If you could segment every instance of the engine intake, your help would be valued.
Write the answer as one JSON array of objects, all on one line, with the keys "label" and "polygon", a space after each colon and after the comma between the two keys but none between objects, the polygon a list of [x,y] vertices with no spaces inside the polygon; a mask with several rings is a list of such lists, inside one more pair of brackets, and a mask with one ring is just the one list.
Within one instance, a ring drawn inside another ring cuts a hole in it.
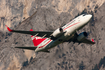
[{"label": "engine intake", "polygon": [[60,32],[63,32],[63,29],[61,28],[59,28]]},{"label": "engine intake", "polygon": [[78,41],[81,41],[89,35],[85,32],[82,32],[82,34],[81,32],[77,38]]},{"label": "engine intake", "polygon": [[62,36],[63,30],[62,28],[59,28],[55,30],[52,34],[53,37],[59,37],[61,34]]}]

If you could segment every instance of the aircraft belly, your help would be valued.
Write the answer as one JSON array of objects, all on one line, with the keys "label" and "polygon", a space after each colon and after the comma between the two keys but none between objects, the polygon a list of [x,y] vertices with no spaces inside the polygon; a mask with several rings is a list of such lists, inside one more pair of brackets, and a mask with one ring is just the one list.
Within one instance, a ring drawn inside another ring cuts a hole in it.
[{"label": "aircraft belly", "polygon": [[[65,35],[62,36],[56,40],[53,41],[48,45],[48,49],[52,48],[66,41],[67,40],[68,40],[72,37],[70,36],[63,36]],[[47,48],[47,47],[46,46],[46,48]]]}]

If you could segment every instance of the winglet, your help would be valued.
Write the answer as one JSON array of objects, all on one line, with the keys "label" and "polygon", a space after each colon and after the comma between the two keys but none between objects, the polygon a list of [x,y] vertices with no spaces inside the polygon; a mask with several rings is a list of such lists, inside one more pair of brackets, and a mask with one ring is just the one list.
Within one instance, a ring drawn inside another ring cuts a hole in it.
[{"label": "winglet", "polygon": [[95,42],[92,38],[92,42],[94,42],[95,44]]},{"label": "winglet", "polygon": [[31,28],[30,31],[33,31]]},{"label": "winglet", "polygon": [[[30,31],[33,31],[31,28]],[[34,35],[30,36],[33,37],[33,36]]]},{"label": "winglet", "polygon": [[8,31],[12,32],[14,30],[11,30],[6,24],[5,26],[7,27]]}]

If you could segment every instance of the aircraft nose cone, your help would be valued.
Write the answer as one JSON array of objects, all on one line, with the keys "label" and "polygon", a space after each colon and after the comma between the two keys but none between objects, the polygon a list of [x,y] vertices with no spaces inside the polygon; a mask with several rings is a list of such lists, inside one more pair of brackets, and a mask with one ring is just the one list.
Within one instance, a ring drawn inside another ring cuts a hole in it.
[{"label": "aircraft nose cone", "polygon": [[91,18],[92,18],[92,15],[89,14],[88,17]]}]

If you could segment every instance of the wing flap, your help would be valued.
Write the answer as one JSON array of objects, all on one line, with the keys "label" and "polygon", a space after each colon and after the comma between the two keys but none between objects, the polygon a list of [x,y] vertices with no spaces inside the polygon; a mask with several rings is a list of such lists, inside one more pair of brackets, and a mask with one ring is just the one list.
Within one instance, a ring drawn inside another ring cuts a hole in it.
[{"label": "wing flap", "polygon": [[34,50],[38,47],[14,47],[16,48],[23,49]]}]

